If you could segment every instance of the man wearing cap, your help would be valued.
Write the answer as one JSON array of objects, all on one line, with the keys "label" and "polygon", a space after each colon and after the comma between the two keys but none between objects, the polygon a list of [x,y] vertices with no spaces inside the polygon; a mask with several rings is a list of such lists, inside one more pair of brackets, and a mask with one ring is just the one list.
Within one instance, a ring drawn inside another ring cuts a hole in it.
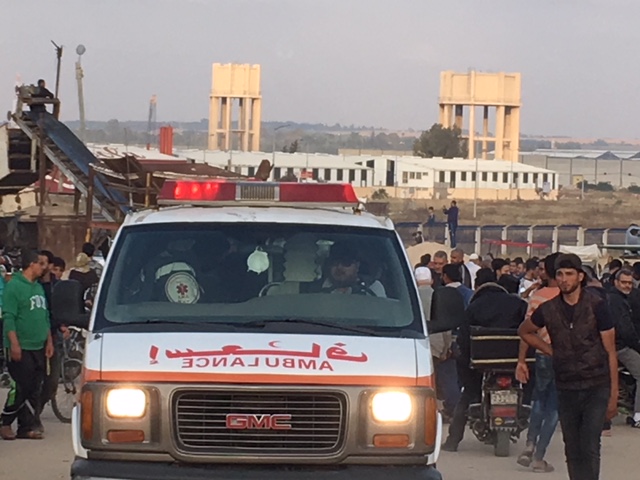
[{"label": "man wearing cap", "polygon": [[[612,419],[617,414],[618,366],[615,339],[615,330],[606,299],[584,288],[586,279],[579,257],[573,254],[561,254],[556,261],[556,278],[561,294],[539,306],[530,318],[524,321],[520,327],[519,334],[527,344],[552,357],[558,395],[558,412],[562,430],[570,480],[598,480],[600,469],[600,442],[602,427],[606,419]],[[551,343],[546,342],[537,334],[542,327],[547,329]]]}]

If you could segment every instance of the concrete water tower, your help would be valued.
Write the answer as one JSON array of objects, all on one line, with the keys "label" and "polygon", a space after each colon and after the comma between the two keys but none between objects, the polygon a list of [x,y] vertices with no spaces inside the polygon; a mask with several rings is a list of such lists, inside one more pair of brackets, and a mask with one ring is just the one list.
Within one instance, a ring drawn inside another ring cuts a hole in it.
[{"label": "concrete water tower", "polygon": [[[476,146],[477,142],[481,142],[481,158],[486,159],[488,151],[488,142],[495,142],[495,159],[517,162],[519,150],[521,94],[521,73],[488,73],[471,71],[467,73],[457,73],[450,71],[441,72],[439,123],[446,127],[458,126],[462,130],[468,128],[469,152],[467,156],[471,159],[478,157]],[[481,135],[477,136],[476,123],[476,108],[481,109],[483,120]],[[489,117],[492,111],[496,118],[491,127],[494,134],[490,135]],[[468,114],[468,122],[465,122],[465,106]]]},{"label": "concrete water tower", "polygon": [[208,149],[213,150],[221,150],[260,151],[261,111],[261,95],[260,78],[261,72],[260,65],[236,64],[213,64],[212,86],[210,97],[210,111]]}]

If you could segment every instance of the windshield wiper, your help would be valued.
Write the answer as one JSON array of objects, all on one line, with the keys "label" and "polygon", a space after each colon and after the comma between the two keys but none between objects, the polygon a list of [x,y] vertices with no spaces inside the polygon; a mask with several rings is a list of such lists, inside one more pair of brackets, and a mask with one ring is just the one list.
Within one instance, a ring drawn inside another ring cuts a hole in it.
[{"label": "windshield wiper", "polygon": [[370,336],[383,337],[387,336],[365,328],[340,325],[335,323],[310,320],[295,318],[287,318],[285,319],[278,319],[258,320],[246,322],[240,322],[236,324],[239,327],[245,326],[250,327],[263,328],[270,324],[286,323],[301,324],[324,327],[333,328],[340,330],[363,334]]},{"label": "windshield wiper", "polygon": [[223,327],[233,327],[234,325],[225,323],[217,322],[184,321],[176,320],[163,320],[155,318],[151,319],[141,320],[136,321],[119,323],[114,321],[108,328],[117,328],[130,326],[153,325],[165,325],[172,326],[178,325],[182,326],[197,327],[199,326],[211,328],[213,326],[219,325]]}]

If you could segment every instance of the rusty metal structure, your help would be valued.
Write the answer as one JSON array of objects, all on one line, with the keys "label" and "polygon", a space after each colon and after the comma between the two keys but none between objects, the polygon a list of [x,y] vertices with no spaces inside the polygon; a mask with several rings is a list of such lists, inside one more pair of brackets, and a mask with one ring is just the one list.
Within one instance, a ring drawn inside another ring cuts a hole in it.
[{"label": "rusty metal structure", "polygon": [[[32,98],[33,86],[17,87],[17,106],[11,117],[12,124],[0,125],[0,199],[12,194],[18,198],[27,191],[35,195],[36,212],[28,215],[19,208],[12,217],[5,217],[4,223],[35,224],[36,228],[25,229],[13,228],[13,232],[22,231],[21,235],[3,238],[0,226],[0,240],[10,244],[18,242],[25,246],[51,249],[68,261],[73,259],[85,240],[99,245],[118,228],[129,211],[153,207],[166,178],[187,177],[240,177],[238,174],[206,165],[189,163],[183,160],[142,163],[133,156],[125,155],[121,158],[98,159],[72,131],[58,120],[60,101],[56,98]],[[61,209],[58,200],[52,201],[51,183],[50,178],[58,178],[73,185],[73,204]],[[52,109],[51,113],[45,110],[48,106]]]}]

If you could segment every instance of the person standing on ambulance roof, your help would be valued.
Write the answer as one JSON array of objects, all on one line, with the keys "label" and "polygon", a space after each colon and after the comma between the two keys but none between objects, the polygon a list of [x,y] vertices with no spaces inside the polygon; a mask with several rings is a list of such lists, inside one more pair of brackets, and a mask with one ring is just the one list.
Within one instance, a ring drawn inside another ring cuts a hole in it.
[{"label": "person standing on ambulance roof", "polygon": [[[13,382],[1,416],[0,436],[5,440],[13,440],[17,438],[32,439],[41,439],[43,435],[35,430],[36,413],[39,409],[39,393],[45,374],[46,358],[53,356],[53,345],[50,328],[50,321],[44,291],[38,280],[42,273],[42,266],[39,262],[38,253],[29,251],[23,254],[23,272],[15,274],[5,288],[3,295],[3,309],[4,319],[3,330],[5,345],[9,350],[8,369]],[[12,425],[17,418],[18,422],[17,436],[12,429]]]}]

